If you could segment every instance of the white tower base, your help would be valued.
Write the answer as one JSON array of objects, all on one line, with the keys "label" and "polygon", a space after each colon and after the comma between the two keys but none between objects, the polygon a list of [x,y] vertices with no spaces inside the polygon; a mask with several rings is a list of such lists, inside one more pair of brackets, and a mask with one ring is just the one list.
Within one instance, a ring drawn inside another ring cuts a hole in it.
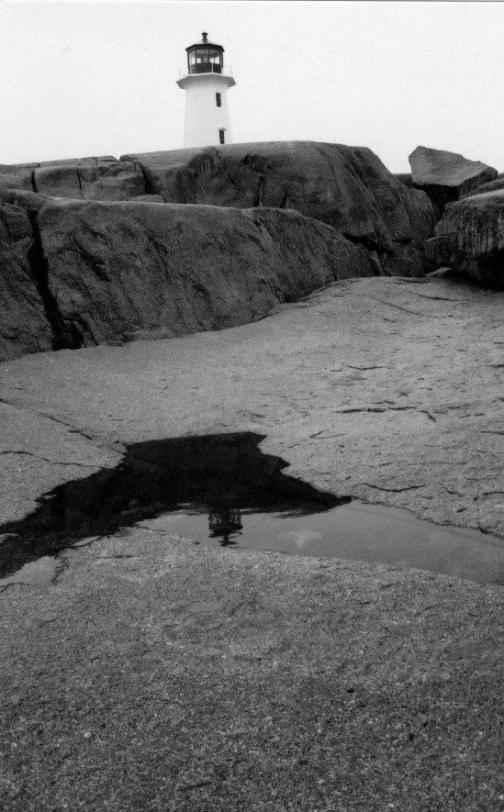
[{"label": "white tower base", "polygon": [[184,139],[184,148],[201,147],[232,143],[232,136],[227,94],[228,89],[237,83],[231,76],[210,72],[190,74],[177,81],[178,86],[186,91]]}]

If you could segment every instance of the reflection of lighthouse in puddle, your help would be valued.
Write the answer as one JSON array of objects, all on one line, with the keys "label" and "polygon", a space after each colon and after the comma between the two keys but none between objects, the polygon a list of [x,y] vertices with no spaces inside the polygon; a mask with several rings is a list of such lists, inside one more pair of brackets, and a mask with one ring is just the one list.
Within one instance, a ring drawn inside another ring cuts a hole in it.
[{"label": "reflection of lighthouse in puddle", "polygon": [[234,536],[239,535],[242,528],[241,517],[241,511],[237,508],[222,507],[217,509],[215,508],[210,509],[209,516],[209,529],[211,532],[211,538],[220,538],[220,542],[222,546],[230,546],[237,543]]}]

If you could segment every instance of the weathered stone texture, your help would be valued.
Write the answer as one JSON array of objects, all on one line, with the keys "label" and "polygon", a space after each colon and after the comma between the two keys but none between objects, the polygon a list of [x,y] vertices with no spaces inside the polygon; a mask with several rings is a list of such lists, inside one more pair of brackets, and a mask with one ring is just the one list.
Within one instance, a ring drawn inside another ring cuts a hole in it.
[{"label": "weathered stone texture", "polygon": [[443,217],[436,227],[436,236],[427,243],[428,252],[435,261],[450,266],[459,273],[479,283],[493,287],[504,288],[504,189],[465,198],[446,207]]},{"label": "weathered stone texture", "polygon": [[[157,515],[111,536],[93,537],[48,563],[62,566],[56,583],[10,583],[0,595],[0,648],[2,787],[5,812],[176,810],[180,812],[310,812],[498,812],[502,807],[504,593],[502,587],[454,578],[461,550],[437,542],[437,527],[423,545],[432,561],[453,565],[451,576],[413,570],[399,543],[391,565],[263,552],[223,546],[203,532],[180,539],[168,516]],[[381,554],[380,515],[395,514],[382,505],[401,506],[431,522],[477,528],[501,535],[467,552],[467,562],[491,560],[502,548],[504,529],[502,462],[504,439],[501,374],[504,295],[449,283],[376,278],[340,282],[269,318],[241,328],[175,340],[30,356],[1,367],[1,402],[0,522],[13,521],[36,509],[53,487],[107,468],[119,505],[124,497],[113,474],[126,445],[166,438],[255,432],[263,454],[279,456],[291,464],[284,472],[326,491],[349,494],[380,505],[354,505],[371,555]],[[335,538],[348,535],[336,514]],[[397,520],[407,538],[412,524],[402,517]],[[305,539],[311,523],[299,517]]]},{"label": "weathered stone texture", "polygon": [[404,185],[409,188],[414,188],[413,180],[411,173],[394,173],[394,177],[398,180]]},{"label": "weathered stone texture", "polygon": [[0,190],[16,189],[28,191],[33,191],[33,173],[35,168],[40,165],[36,163],[30,164],[8,165],[0,165]]},{"label": "weathered stone texture", "polygon": [[8,201],[8,195],[0,196],[0,360],[8,360],[24,354],[53,349],[53,344],[51,327],[47,317],[34,273],[34,264],[36,248],[29,213],[23,206]]},{"label": "weathered stone texture", "polygon": [[217,207],[182,205],[53,201],[45,205],[38,218],[44,252],[49,269],[48,284],[66,328],[79,329],[83,345],[120,342],[128,339],[148,336],[171,336],[241,324],[266,314],[279,302],[294,300],[335,279],[353,276],[372,276],[376,270],[366,250],[349,242],[331,228],[293,212],[226,209]]},{"label": "weathered stone texture", "polygon": [[469,160],[460,154],[419,146],[413,151],[409,157],[412,173],[412,179],[415,187],[423,189],[437,206],[442,209],[446,205],[487,182],[492,181],[497,177],[497,170],[481,162]]},{"label": "weathered stone texture", "polygon": [[495,180],[485,183],[473,190],[461,196],[461,199],[467,197],[485,193],[490,192],[502,190],[504,189],[504,177],[502,174],[497,176]]},{"label": "weathered stone texture", "polygon": [[242,144],[158,153],[126,155],[122,158],[142,165],[149,193],[162,195],[167,202],[206,204],[244,208],[255,207],[291,208],[334,227],[350,239],[376,252],[384,274],[397,273],[397,265],[402,261],[401,274],[416,275],[423,272],[422,241],[431,236],[435,219],[434,209],[426,196],[417,190],[408,189],[388,171],[370,149],[314,142],[272,142]]},{"label": "weathered stone texture", "polygon": [[[184,150],[121,157],[105,156],[0,167],[0,187],[7,203],[25,208],[36,248],[29,261],[53,331],[55,347],[75,347],[83,343],[118,342],[145,334],[173,335],[240,324],[263,315],[278,302],[293,300],[334,279],[368,275],[421,276],[428,267],[423,242],[433,234],[434,209],[425,193],[404,187],[369,149],[311,142],[279,142]],[[102,209],[66,205],[65,200],[103,202]],[[11,342],[18,354],[26,344],[12,334]],[[34,339],[31,351],[47,348],[44,339]]]},{"label": "weathered stone texture", "polygon": [[73,162],[45,165],[34,170],[34,184],[37,192],[57,197],[94,200],[127,200],[145,194],[145,184],[141,169],[132,162],[108,160],[93,163],[85,159],[78,163]]}]

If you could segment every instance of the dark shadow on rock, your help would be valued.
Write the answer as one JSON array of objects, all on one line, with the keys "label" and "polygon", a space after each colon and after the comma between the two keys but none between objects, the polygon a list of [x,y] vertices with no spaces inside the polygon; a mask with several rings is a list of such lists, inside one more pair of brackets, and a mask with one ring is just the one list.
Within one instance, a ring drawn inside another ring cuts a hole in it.
[{"label": "dark shadow on rock", "polygon": [[317,490],[310,485],[282,473],[289,464],[280,458],[262,453],[258,445],[266,436],[251,432],[174,438],[131,444],[119,466],[113,469],[104,469],[84,479],[74,480],[56,488],[39,498],[39,508],[21,520],[0,525],[0,534],[8,534],[0,546],[0,577],[5,577],[17,571],[25,564],[46,555],[54,555],[81,539],[103,535],[112,535],[124,527],[177,510],[209,514],[210,528],[223,545],[232,544],[232,533],[240,528],[242,509],[257,512],[282,512],[286,515],[307,515],[326,510],[350,501],[349,497],[340,498]]}]

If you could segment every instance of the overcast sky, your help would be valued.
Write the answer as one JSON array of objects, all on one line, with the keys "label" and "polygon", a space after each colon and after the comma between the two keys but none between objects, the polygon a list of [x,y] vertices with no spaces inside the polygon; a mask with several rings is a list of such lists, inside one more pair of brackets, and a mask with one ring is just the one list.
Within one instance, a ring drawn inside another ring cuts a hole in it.
[{"label": "overcast sky", "polygon": [[305,139],[370,147],[392,172],[409,172],[408,154],[419,144],[458,152],[504,170],[504,2],[422,2],[280,1],[175,2],[171,0],[124,2],[37,2],[0,0],[0,163],[10,163],[182,148],[183,142],[184,93],[174,82],[185,69],[185,47],[199,40],[203,29],[225,48],[226,69],[231,68],[237,85],[229,91],[235,142]]}]

